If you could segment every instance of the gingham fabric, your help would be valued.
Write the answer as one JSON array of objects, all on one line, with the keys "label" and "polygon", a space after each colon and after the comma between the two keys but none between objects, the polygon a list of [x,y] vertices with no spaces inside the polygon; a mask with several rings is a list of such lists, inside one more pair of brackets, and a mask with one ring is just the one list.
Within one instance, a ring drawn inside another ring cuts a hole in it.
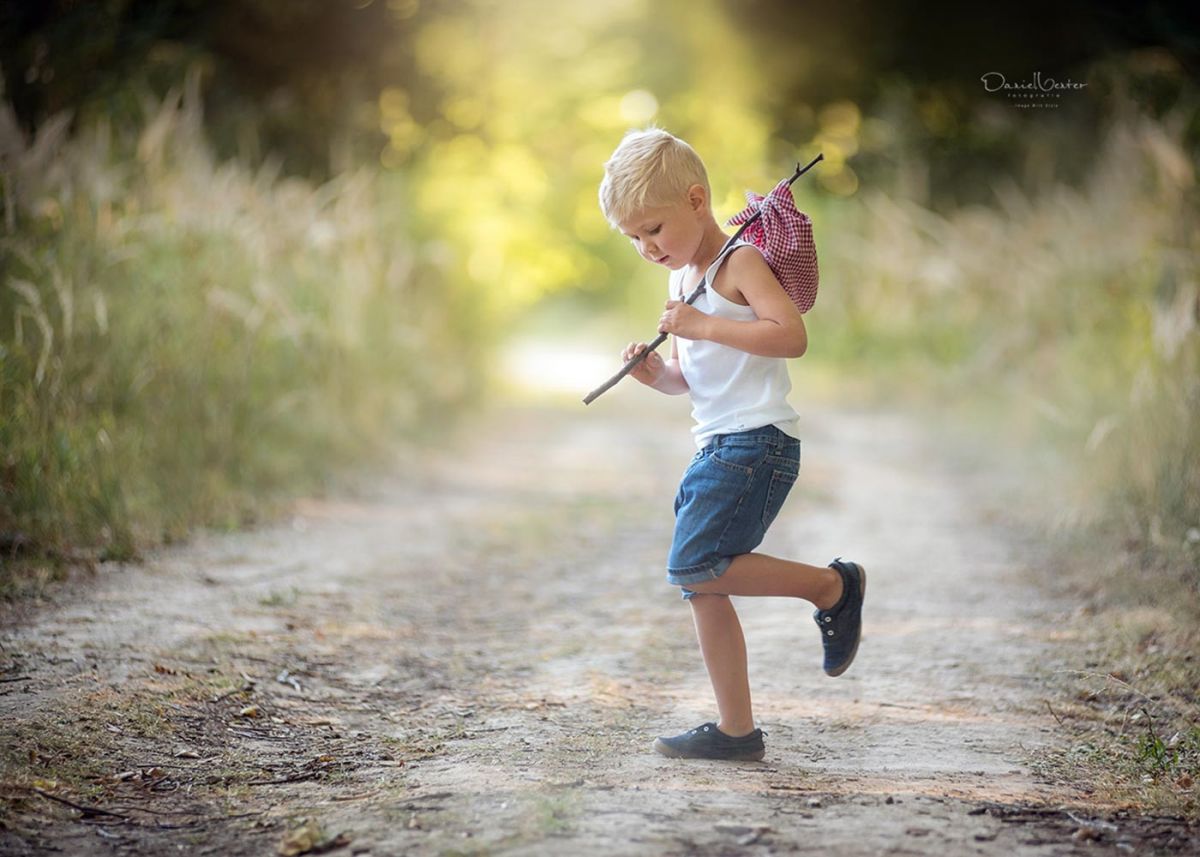
[{"label": "gingham fabric", "polygon": [[747,227],[741,238],[753,244],[760,249],[769,266],[801,313],[807,312],[815,303],[819,278],[817,257],[810,218],[796,208],[789,181],[785,178],[765,197],[750,191],[746,192],[748,207],[727,221],[727,225],[736,226],[743,224],[756,212],[761,210],[761,216]]}]

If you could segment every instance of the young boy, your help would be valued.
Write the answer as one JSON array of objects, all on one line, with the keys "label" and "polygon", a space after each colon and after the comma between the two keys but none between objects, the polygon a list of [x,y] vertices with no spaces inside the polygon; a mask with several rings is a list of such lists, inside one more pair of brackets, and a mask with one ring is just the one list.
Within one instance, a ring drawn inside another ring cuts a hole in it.
[{"label": "young boy", "polygon": [[[854,660],[860,636],[865,573],[860,565],[837,558],[824,568],[753,552],[779,511],[799,471],[798,416],[786,400],[790,385],[785,359],[804,355],[808,340],[803,319],[756,247],[741,240],[722,253],[728,238],[713,217],[709,181],[702,161],[688,144],[661,129],[628,132],[607,163],[598,196],[608,223],[628,237],[645,260],[669,269],[669,296],[657,330],[673,334],[670,360],[652,353],[630,374],[640,382],[668,395],[689,394],[693,403],[694,437],[699,449],[684,474],[675,501],[675,530],[667,564],[667,582],[679,586],[690,604],[701,652],[716,698],[719,720],[655,741],[655,750],[670,757],[760,760],[764,756],[763,732],[754,726],[743,632],[729,596],[787,596],[812,602],[824,646],[824,671],[833,677],[842,674]],[[692,306],[683,302],[707,274],[707,288]],[[621,353],[624,362],[648,346],[632,341]]]}]

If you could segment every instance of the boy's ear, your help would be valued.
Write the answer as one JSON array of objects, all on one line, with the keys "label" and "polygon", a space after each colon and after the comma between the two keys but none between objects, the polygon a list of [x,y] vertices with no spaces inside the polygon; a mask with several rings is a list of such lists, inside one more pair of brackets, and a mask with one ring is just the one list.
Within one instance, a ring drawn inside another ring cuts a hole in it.
[{"label": "boy's ear", "polygon": [[692,185],[688,189],[688,200],[690,208],[698,213],[707,202],[707,193],[702,185],[697,183]]}]

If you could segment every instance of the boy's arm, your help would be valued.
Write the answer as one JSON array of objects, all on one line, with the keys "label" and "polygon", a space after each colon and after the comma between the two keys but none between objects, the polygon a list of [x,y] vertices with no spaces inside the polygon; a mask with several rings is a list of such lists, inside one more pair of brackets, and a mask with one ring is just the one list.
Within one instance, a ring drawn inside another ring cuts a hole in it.
[{"label": "boy's arm", "polygon": [[756,314],[757,320],[744,322],[708,315],[681,302],[670,302],[667,315],[672,319],[665,326],[666,330],[689,339],[706,339],[756,355],[787,358],[801,357],[807,349],[807,334],[802,315],[786,293],[760,253],[747,250],[732,253],[726,263],[728,275]]},{"label": "boy's arm", "polygon": [[653,385],[655,389],[670,395],[678,395],[689,391],[689,386],[680,369],[677,341],[677,337],[671,336],[671,358],[665,362],[665,371],[659,380]]}]

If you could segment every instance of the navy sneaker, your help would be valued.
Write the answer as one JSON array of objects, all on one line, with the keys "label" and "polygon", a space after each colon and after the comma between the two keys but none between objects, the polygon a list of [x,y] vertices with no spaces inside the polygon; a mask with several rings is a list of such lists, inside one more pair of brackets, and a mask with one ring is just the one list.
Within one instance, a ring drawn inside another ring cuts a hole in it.
[{"label": "navy sneaker", "polygon": [[855,658],[861,635],[861,616],[865,590],[866,577],[864,569],[856,563],[843,560],[839,557],[828,565],[840,573],[843,583],[843,593],[837,604],[827,610],[815,610],[813,617],[821,631],[824,650],[824,672],[831,677],[839,676],[847,670]]},{"label": "navy sneaker", "polygon": [[674,737],[657,738],[653,746],[656,751],[668,757],[732,760],[761,760],[765,753],[763,737],[766,733],[757,728],[747,735],[739,737],[730,736],[717,729],[716,723],[709,722]]}]

